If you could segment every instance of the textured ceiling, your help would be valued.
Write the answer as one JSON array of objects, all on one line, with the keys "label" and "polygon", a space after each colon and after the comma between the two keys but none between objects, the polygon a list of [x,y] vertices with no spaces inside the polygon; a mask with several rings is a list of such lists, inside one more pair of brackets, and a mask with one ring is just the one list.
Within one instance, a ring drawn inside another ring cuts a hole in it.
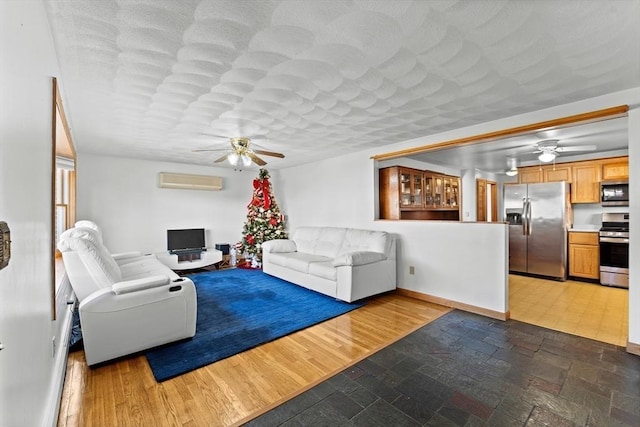
[{"label": "textured ceiling", "polygon": [[225,139],[205,135],[254,136],[261,149],[285,153],[286,159],[265,158],[274,169],[385,145],[526,112],[640,86],[640,0],[437,1],[337,0],[248,1],[144,0],[45,0],[61,69],[60,84],[77,151],[209,165],[220,153],[193,153],[194,149],[229,147]]}]

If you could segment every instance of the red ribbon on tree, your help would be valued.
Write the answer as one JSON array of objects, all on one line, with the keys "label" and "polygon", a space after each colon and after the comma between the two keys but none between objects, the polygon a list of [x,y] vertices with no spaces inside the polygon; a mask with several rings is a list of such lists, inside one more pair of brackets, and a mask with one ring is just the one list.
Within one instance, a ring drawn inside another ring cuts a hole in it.
[{"label": "red ribbon on tree", "polygon": [[[264,206],[265,210],[269,210],[271,206],[271,202],[269,192],[269,182],[266,178],[261,181],[257,179],[253,179],[253,186],[255,190],[261,190],[264,201]],[[254,197],[251,203],[252,205],[257,206],[260,204],[259,198],[254,196]],[[259,191],[255,193],[259,196]]]},{"label": "red ribbon on tree", "polygon": [[264,201],[264,209],[269,210],[271,206],[271,203],[269,189],[269,183],[268,179],[264,178],[262,182],[262,186]]}]

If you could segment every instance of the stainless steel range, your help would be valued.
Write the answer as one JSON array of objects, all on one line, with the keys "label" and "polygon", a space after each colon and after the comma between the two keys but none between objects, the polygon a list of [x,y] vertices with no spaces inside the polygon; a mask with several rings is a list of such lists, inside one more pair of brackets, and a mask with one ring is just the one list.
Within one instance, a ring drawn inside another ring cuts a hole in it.
[{"label": "stainless steel range", "polygon": [[625,288],[629,287],[629,213],[602,213],[602,226],[599,233],[600,263],[600,280],[602,285],[612,286]]}]

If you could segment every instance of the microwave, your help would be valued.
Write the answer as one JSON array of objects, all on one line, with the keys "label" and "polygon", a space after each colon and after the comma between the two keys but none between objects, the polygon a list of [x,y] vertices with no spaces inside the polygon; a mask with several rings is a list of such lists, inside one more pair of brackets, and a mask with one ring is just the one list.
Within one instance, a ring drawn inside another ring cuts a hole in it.
[{"label": "microwave", "polygon": [[611,182],[605,181],[600,184],[601,204],[603,206],[629,206],[629,194],[628,181],[621,181]]}]

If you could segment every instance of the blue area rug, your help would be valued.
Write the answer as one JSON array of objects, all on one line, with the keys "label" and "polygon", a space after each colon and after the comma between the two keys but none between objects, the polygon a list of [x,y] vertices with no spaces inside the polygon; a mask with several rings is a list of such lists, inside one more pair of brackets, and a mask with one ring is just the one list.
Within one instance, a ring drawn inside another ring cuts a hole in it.
[{"label": "blue area rug", "polygon": [[259,270],[231,269],[195,274],[188,277],[196,284],[198,306],[196,334],[192,339],[162,346],[145,352],[156,381],[161,382],[238,353],[361,307],[363,303],[346,303],[268,275]]}]

